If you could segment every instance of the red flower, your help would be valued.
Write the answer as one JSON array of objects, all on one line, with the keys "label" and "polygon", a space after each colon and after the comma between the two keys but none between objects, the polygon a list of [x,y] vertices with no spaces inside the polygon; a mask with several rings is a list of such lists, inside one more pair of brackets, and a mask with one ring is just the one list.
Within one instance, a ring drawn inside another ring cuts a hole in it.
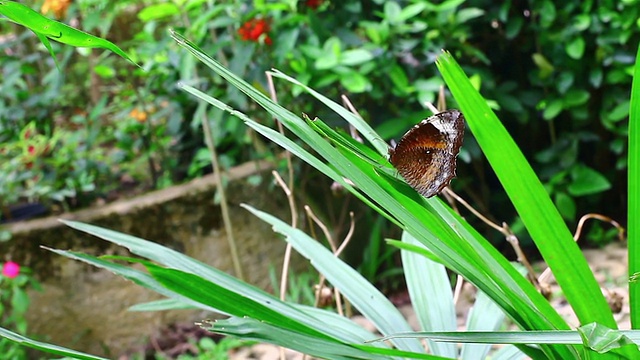
[{"label": "red flower", "polygon": [[305,2],[306,6],[314,10],[320,7],[321,4],[322,6],[323,0],[306,0]]},{"label": "red flower", "polygon": [[251,19],[243,24],[239,30],[238,29],[238,34],[241,36],[242,40],[249,41],[260,42],[260,39],[264,33],[263,40],[265,44],[270,45],[272,44],[272,41],[268,34],[270,30],[270,26],[266,19]]},{"label": "red flower", "polygon": [[31,145],[29,145],[28,148],[28,152],[30,155],[34,155],[35,153],[35,146]]},{"label": "red flower", "polygon": [[17,277],[20,271],[20,265],[14,262],[10,261],[4,264],[2,270],[2,275],[3,275],[8,278],[13,278]]}]

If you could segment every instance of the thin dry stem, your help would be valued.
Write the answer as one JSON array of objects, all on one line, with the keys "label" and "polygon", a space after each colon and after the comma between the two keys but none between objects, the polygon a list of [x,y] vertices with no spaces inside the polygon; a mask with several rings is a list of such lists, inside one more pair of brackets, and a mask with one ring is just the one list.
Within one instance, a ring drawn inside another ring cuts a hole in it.
[{"label": "thin dry stem", "polygon": [[[621,241],[624,240],[624,234],[625,230],[619,223],[607,216],[593,213],[589,213],[582,216],[580,219],[576,228],[576,231],[573,237],[574,241],[578,241],[581,235],[585,222],[590,219],[594,219],[609,223],[613,226],[618,230],[618,237]],[[538,282],[548,282],[551,275],[551,268],[546,268],[538,278]]]},{"label": "thin dry stem", "polygon": [[[284,191],[287,197],[291,213],[291,228],[297,228],[298,219],[294,196],[294,174],[292,162],[292,156],[289,151],[285,151],[285,155],[287,163],[288,173],[288,185],[285,183],[277,172],[273,171],[273,175],[278,183]],[[283,266],[281,275],[280,298],[283,302],[285,300],[287,287],[288,274],[292,250],[292,245],[288,242],[285,249],[283,261]],[[277,104],[277,93],[273,82],[273,78],[271,72],[265,72],[267,79],[269,91],[273,102]],[[278,131],[284,136],[284,128],[281,122],[277,118],[273,118],[278,127]],[[280,347],[280,358],[284,360],[285,358],[284,348]]]},{"label": "thin dry stem", "polygon": [[352,237],[355,230],[355,225],[354,214],[351,210],[349,213],[350,217],[350,227],[348,232],[340,246],[336,251],[334,255],[339,256],[341,253],[346,247],[350,241]]},{"label": "thin dry stem", "polygon": [[[351,210],[349,213],[350,217],[350,226],[349,230],[342,243],[336,252],[335,256],[339,256],[346,247],[350,241],[353,235],[355,228],[355,221],[354,214]],[[347,316],[350,317],[352,316],[352,310],[350,302],[345,298],[345,306],[346,310],[345,311]]]},{"label": "thin dry stem", "polygon": [[336,305],[338,314],[341,316],[344,316],[344,309],[343,309],[341,293],[339,290],[340,289],[335,288],[334,290],[335,296]]},{"label": "thin dry stem", "polygon": [[625,230],[619,223],[607,216],[599,214],[593,213],[589,213],[582,216],[578,223],[576,231],[574,235],[574,240],[577,242],[580,237],[583,228],[586,221],[590,219],[595,219],[610,223],[613,226],[618,230],[618,237],[620,241],[624,241],[624,236]]},{"label": "thin dry stem", "polygon": [[[337,250],[334,244],[331,236],[329,232],[327,227],[320,221],[309,206],[305,204],[304,208],[308,216],[308,218],[319,226],[328,240],[333,252]],[[318,307],[319,305],[321,292],[325,285],[326,277],[321,273],[316,290],[315,296],[314,307]],[[338,306],[338,312],[340,313],[342,307]]]},{"label": "thin dry stem", "polygon": [[288,199],[291,212],[292,222],[292,227],[296,227],[293,225],[297,225],[297,212],[295,212],[295,203],[293,193],[289,187],[284,181],[277,171],[273,170],[272,174],[278,184],[283,190]]},{"label": "thin dry stem", "polygon": [[543,288],[540,286],[533,268],[526,257],[519,244],[519,241],[517,237],[505,222],[502,223],[503,227],[501,233],[506,234],[506,240],[511,244],[515,251],[517,256],[517,260],[524,265],[527,270],[528,276],[530,281],[542,292]]},{"label": "thin dry stem", "polygon": [[[347,96],[343,94],[341,97],[342,100],[344,105],[355,115],[362,119],[362,117]],[[357,141],[361,143],[363,143],[363,139],[362,139],[357,131],[354,126],[349,123],[349,128],[351,137]]]},{"label": "thin dry stem", "polygon": [[[233,228],[229,213],[229,206],[226,197],[226,195],[222,180],[221,169],[219,165],[218,157],[213,138],[213,133],[211,129],[206,111],[203,111],[203,117],[202,122],[203,132],[205,136],[205,143],[211,154],[211,161],[214,172],[214,178],[220,195],[221,209],[224,224],[233,264],[235,272],[238,278],[243,281],[245,280],[237,249],[237,247],[233,233]],[[194,69],[194,77],[199,78],[197,69]],[[190,24],[189,19],[185,18],[185,23]]]},{"label": "thin dry stem", "polygon": [[424,105],[434,114],[436,114],[440,112],[432,103],[429,102]]},{"label": "thin dry stem", "polygon": [[[448,204],[449,204],[453,211],[459,215],[460,215],[460,211],[457,205],[456,199],[448,192],[447,191],[443,191],[442,193],[446,199]],[[445,188],[450,190],[450,187],[448,186]]]},{"label": "thin dry stem", "polygon": [[447,109],[445,93],[445,89],[444,85],[441,85],[439,90],[438,99],[437,106],[438,104],[438,109],[441,111],[443,111]]},{"label": "thin dry stem", "polygon": [[[470,211],[474,215],[491,227],[498,231],[502,232],[503,228],[494,223],[477,211],[469,204],[463,199],[454,192],[447,186],[444,190],[445,194],[451,197],[461,204]],[[505,234],[505,236],[507,235],[509,234]]]},{"label": "thin dry stem", "polygon": [[[288,276],[288,272],[292,250],[292,246],[288,243],[286,245],[281,276],[280,299],[284,301],[286,296],[287,284]],[[292,212],[292,223],[297,223],[297,213],[294,212],[295,204],[293,194],[286,184],[277,171],[273,170],[272,174],[278,184],[283,190],[288,199],[290,208]]]},{"label": "thin dry stem", "polygon": [[456,283],[454,288],[453,301],[454,305],[456,305],[459,300],[459,299],[462,289],[464,283],[464,279],[461,275],[457,274],[456,279]]},{"label": "thin dry stem", "polygon": [[518,261],[524,265],[528,272],[531,280],[537,286],[535,273],[532,267],[521,248],[518,240],[514,233],[510,229],[506,223],[500,226],[494,223],[480,213],[448,187],[443,190],[449,196],[450,196],[466,208],[482,221],[505,236],[505,238],[511,245],[514,249],[518,257]]},{"label": "thin dry stem", "polygon": [[[294,171],[292,163],[292,156],[289,151],[285,151],[285,157],[287,162],[288,176],[288,187],[291,194],[290,196],[293,197],[294,191]],[[266,72],[269,90],[271,95],[271,99],[277,104],[277,96],[275,88],[273,82],[273,78],[271,72]],[[295,201],[290,201],[290,205],[292,217],[292,221],[291,226],[295,228],[297,227],[297,212],[295,204]],[[284,129],[282,124],[276,117],[274,119],[278,127],[279,134],[285,135]]]},{"label": "thin dry stem", "polygon": [[328,228],[314,213],[311,208],[307,205],[304,206],[305,211],[307,214],[315,223],[321,229],[327,240],[328,241],[332,251],[334,253],[337,251],[337,247],[331,235],[331,233]]},{"label": "thin dry stem", "polygon": [[[354,214],[351,210],[349,213],[350,217],[350,225],[349,230],[343,241],[335,252],[334,255],[338,257],[346,247],[350,241],[353,235],[355,228],[355,223]],[[342,307],[342,302],[341,293],[339,289],[335,289],[335,293],[337,309],[340,315],[344,315],[345,312]],[[352,308],[348,307],[346,312],[349,317],[351,314],[351,309]],[[345,298],[345,304],[349,303]]]},{"label": "thin dry stem", "polygon": [[220,197],[222,215],[231,254],[233,264],[235,272],[239,279],[243,281],[245,280],[240,261],[235,240],[233,233],[233,229],[229,213],[229,208],[222,180],[221,169],[219,165],[217,152],[214,144],[212,131],[209,125],[209,121],[205,111],[203,111],[202,125],[206,144],[210,151],[211,155],[211,162],[213,167],[215,180]]},{"label": "thin dry stem", "polygon": [[[350,211],[350,229],[339,247],[336,246],[326,225],[320,221],[309,206],[305,205],[305,210],[309,218],[313,220],[318,227],[320,227],[328,241],[335,256],[338,257],[346,247],[353,235],[355,227],[354,213]],[[326,280],[325,276],[321,274],[318,286],[317,285],[315,302],[314,306],[319,306],[320,294],[324,286]],[[342,307],[342,300],[340,291],[338,289],[334,289],[335,298],[337,311],[339,315],[344,315],[344,311]]]},{"label": "thin dry stem", "polygon": [[[291,155],[290,151],[285,151],[285,155],[289,174],[288,186],[284,181],[279,174],[275,170],[272,173],[275,179],[284,192],[287,197],[291,214],[291,225],[293,228],[297,228],[298,217],[296,207],[293,189],[294,183],[293,169]],[[292,250],[291,244],[287,243],[284,256],[281,278],[280,298],[284,301],[287,287],[288,269]],[[271,72],[266,72],[269,90],[273,101],[277,103],[277,96],[272,77]],[[278,127],[279,132],[284,135],[284,129],[281,123],[278,119],[274,119]]]}]

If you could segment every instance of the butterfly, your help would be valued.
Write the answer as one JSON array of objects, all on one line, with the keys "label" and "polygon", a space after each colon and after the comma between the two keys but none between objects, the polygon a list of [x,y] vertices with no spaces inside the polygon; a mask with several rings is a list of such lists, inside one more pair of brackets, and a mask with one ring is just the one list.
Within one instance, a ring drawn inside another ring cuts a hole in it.
[{"label": "butterfly", "polygon": [[456,174],[456,158],[463,142],[464,132],[464,116],[460,111],[452,109],[434,115],[422,121],[404,134],[396,146],[389,148],[389,160],[409,185],[422,195],[428,198],[437,194],[449,184],[451,180]]}]

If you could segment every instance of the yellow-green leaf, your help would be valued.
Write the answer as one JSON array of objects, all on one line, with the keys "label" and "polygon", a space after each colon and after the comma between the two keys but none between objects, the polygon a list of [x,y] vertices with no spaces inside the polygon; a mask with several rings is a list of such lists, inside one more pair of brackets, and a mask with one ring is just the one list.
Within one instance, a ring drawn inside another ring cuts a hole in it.
[{"label": "yellow-green leaf", "polygon": [[29,7],[13,1],[0,1],[0,14],[17,24],[27,27],[36,34],[48,50],[54,56],[53,50],[48,42],[47,38],[58,42],[77,47],[100,48],[108,49],[135,64],[135,62],[122,50],[119,47],[107,40],[99,38],[54,20],[52,20],[43,16]]}]

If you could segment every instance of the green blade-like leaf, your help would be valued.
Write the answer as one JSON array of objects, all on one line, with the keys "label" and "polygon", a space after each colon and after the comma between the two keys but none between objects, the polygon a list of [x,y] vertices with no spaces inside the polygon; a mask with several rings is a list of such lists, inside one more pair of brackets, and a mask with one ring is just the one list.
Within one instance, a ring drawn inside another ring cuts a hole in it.
[{"label": "green blade-like leaf", "polygon": [[[220,109],[228,112],[244,121],[249,126],[261,134],[290,152],[294,155],[303,160],[335,181],[343,186],[346,190],[350,191],[365,203],[372,208],[382,212],[381,208],[355,189],[350,182],[336,172],[333,167],[325,163],[304,149],[293,141],[273,129],[267,127],[251,119],[244,114],[200,91],[187,85],[181,85],[184,90]],[[296,129],[298,119],[291,118],[288,114],[284,114],[274,111],[274,113],[279,114],[284,118],[292,119],[291,128]],[[313,140],[315,144],[322,139],[318,138]],[[328,163],[339,162],[334,159]]]},{"label": "green blade-like leaf", "polygon": [[181,310],[188,309],[197,309],[194,306],[175,299],[163,299],[144,303],[137,304],[129,307],[128,311],[136,312],[151,311]]},{"label": "green blade-like leaf", "polygon": [[[373,180],[370,176],[366,176],[358,171],[353,171],[350,165],[344,161],[344,157],[321,136],[310,128],[306,122],[270,99],[262,93],[241,79],[203,52],[199,48],[177,33],[171,31],[171,36],[182,46],[188,50],[195,56],[226,80],[255,101],[283,124],[288,129],[320,154],[326,161],[342,173],[344,177],[361,186],[370,187],[374,193],[367,193],[367,196],[358,191],[354,191],[353,187],[344,186],[366,203],[374,206],[372,202],[368,201],[366,196],[376,197],[389,197],[377,187],[371,187]],[[231,113],[239,114],[228,106],[208,97],[211,104]],[[343,178],[331,178],[342,184],[347,183]],[[208,98],[203,94],[199,94],[204,99]],[[192,87],[189,91],[198,92]],[[252,126],[260,127],[251,123]]]},{"label": "green blade-like leaf", "polygon": [[[132,253],[144,257],[171,268],[195,275],[215,284],[221,288],[234,292],[241,296],[261,304],[270,304],[271,309],[291,318],[295,321],[316,329],[323,333],[350,343],[360,342],[367,339],[358,337],[356,333],[347,331],[339,327],[335,327],[329,322],[319,321],[317,317],[304,312],[253,286],[245,283],[221,271],[178,252],[149,241],[92,225],[69,221],[62,221],[67,225],[129,249]],[[171,291],[146,274],[140,275],[140,272],[85,255],[58,250],[50,250],[65,256],[87,262],[93,265],[102,267],[128,278],[161,294],[210,311],[223,312],[220,308],[212,308],[207,305],[197,302],[178,293]],[[229,305],[221,304],[221,308]]]},{"label": "green blade-like leaf", "polygon": [[27,347],[43,351],[52,354],[70,357],[77,359],[98,360],[107,360],[104,358],[87,354],[55,345],[44,343],[21,335],[0,327],[0,336],[14,342]]},{"label": "green blade-like leaf", "polygon": [[381,155],[387,155],[388,151],[388,145],[371,127],[371,126],[362,119],[343,107],[295,79],[275,69],[271,73],[274,77],[283,79],[303,88],[313,96],[342,117],[359,131]]},{"label": "green blade-like leaf", "polygon": [[[347,325],[343,322],[339,329],[334,326],[341,321],[325,310],[314,309],[310,311],[308,307],[293,306],[286,304],[290,310],[277,312],[272,310],[279,300],[274,297],[262,304],[244,297],[231,289],[227,289],[206,281],[195,275],[172,269],[167,269],[145,263],[152,276],[119,264],[114,264],[89,255],[58,250],[48,249],[64,256],[91,264],[111,271],[159,293],[182,303],[210,311],[239,316],[250,316],[261,321],[277,323],[284,330],[306,336],[310,339],[322,339],[333,343],[334,351],[340,351],[344,354],[360,354],[360,358],[366,358],[371,355],[362,350],[354,349],[350,342],[357,345],[372,338],[373,334],[366,331],[355,324]],[[327,325],[338,338],[333,338],[316,330],[322,328],[322,324]],[[308,324],[303,324],[296,321],[290,314],[303,314]]]},{"label": "green blade-like leaf", "polygon": [[[592,323],[580,327],[577,329],[583,341],[583,343],[591,349],[599,353],[605,353],[629,345],[633,345],[634,343],[630,338],[623,333],[619,331],[611,329],[596,323]],[[637,346],[635,348],[635,354],[634,358],[638,358],[640,356],[640,352]]]},{"label": "green blade-like leaf", "polygon": [[192,300],[182,295],[169,290],[163,286],[156,280],[148,274],[123,265],[117,264],[86,254],[62,250],[48,248],[44,248],[57,254],[95,266],[112,272],[141,286],[182,303],[188,305],[201,309],[213,312],[221,312],[217,309],[209,306]]},{"label": "green blade-like leaf", "polygon": [[[497,331],[504,322],[505,316],[501,309],[483,292],[479,291],[477,294],[476,299],[468,314],[466,326],[467,331]],[[490,349],[490,346],[485,344],[463,344],[461,354],[461,358],[465,360],[484,360]]]},{"label": "green blade-like leaf", "polygon": [[508,345],[501,348],[496,352],[492,355],[491,360],[524,360],[530,358],[516,347],[517,346]]},{"label": "green blade-like leaf", "polygon": [[283,330],[272,324],[260,322],[250,318],[238,318],[234,317],[227,320],[221,320],[213,322],[205,322],[201,325],[204,329],[220,334],[240,337],[244,339],[269,343],[281,346],[298,351],[305,354],[320,358],[341,359],[387,358],[374,355],[354,348],[344,349],[339,344],[320,337],[311,337],[306,334]]},{"label": "green blade-like leaf", "polygon": [[259,302],[214,283],[195,275],[178,270],[164,268],[149,264],[145,266],[152,276],[166,288],[201,304],[205,304],[226,314],[241,317],[247,317],[272,324],[279,324],[299,333],[334,341],[328,336],[311,327],[293,320],[282,312],[274,310],[271,305],[275,299]]},{"label": "green blade-like leaf", "polygon": [[[330,359],[339,359],[346,358],[344,354],[336,351],[335,344],[328,343],[325,339],[311,339],[305,338],[296,333],[288,332],[276,326],[264,323],[248,318],[231,318],[227,320],[220,320],[213,322],[206,322],[200,325],[211,331],[228,335],[239,336],[247,339],[271,343],[286,347],[295,349],[304,353]],[[352,347],[368,352],[364,357],[347,357],[350,358],[373,359],[390,356],[406,359],[446,359],[441,357],[424,354],[414,353],[392,349],[384,348],[373,348],[367,345],[351,344]]]},{"label": "green blade-like leaf", "polygon": [[458,102],[471,130],[538,248],[545,260],[552,270],[567,299],[582,323],[598,322],[611,327],[616,326],[613,316],[587,263],[566,226],[560,214],[553,204],[546,191],[519,149],[485,101],[472,85],[463,71],[450,54],[446,53],[436,62],[450,90]]},{"label": "green blade-like leaf", "polygon": [[55,53],[48,38],[44,35],[40,33],[35,32],[35,34],[48,51],[54,61],[55,64],[58,69],[60,69],[60,66],[57,59],[55,55]]},{"label": "green blade-like leaf", "polygon": [[[385,341],[390,339],[399,337],[408,338],[429,338],[437,341],[467,343],[492,344],[570,344],[581,345],[590,343],[584,341],[579,331],[573,330],[558,330],[554,331],[486,331],[442,332],[418,332],[398,334],[374,340],[376,341]],[[621,331],[608,329],[616,333],[625,337],[635,344],[640,344],[640,331],[634,330]],[[588,327],[588,329],[593,329],[593,327]]]},{"label": "green blade-like leaf", "polygon": [[386,242],[391,245],[400,249],[420,255],[432,261],[437,263],[442,264],[442,260],[437,257],[437,256],[427,249],[421,244],[419,245],[409,244],[398,240],[386,239]]},{"label": "green blade-like leaf", "polygon": [[[638,222],[640,218],[640,46],[637,53],[632,84],[629,115],[628,156],[628,201],[627,232],[629,277],[633,277],[636,274],[640,273],[640,234]],[[629,293],[630,315],[631,325],[633,329],[640,329],[640,323],[640,281],[631,281],[629,284]]]},{"label": "green blade-like leaf", "polygon": [[[402,250],[401,254],[406,282],[412,305],[415,311],[422,330],[427,331],[454,331],[457,327],[456,318],[450,281],[444,266],[414,252]],[[458,350],[454,344],[439,343],[429,341],[428,346],[433,354],[451,358],[457,358]],[[402,237],[403,243],[416,246],[422,245],[407,232],[403,232]]]},{"label": "green blade-like leaf", "polygon": [[[238,293],[207,281],[198,276],[177,270],[161,268],[150,263],[145,264],[152,276],[119,264],[114,264],[89,255],[58,250],[48,249],[56,253],[106,269],[179,302],[188,305],[211,311],[238,316],[249,316],[260,321],[275,323],[279,324],[284,330],[308,337],[308,341],[315,339],[322,339],[333,344],[334,353],[339,352],[343,354],[359,355],[361,359],[371,355],[363,350],[355,349],[343,339],[334,338],[318,331],[323,323],[328,324],[335,334],[341,335],[346,333],[349,340],[359,344],[369,339],[374,335],[365,331],[353,331],[353,327],[343,326],[339,328],[331,327],[337,321],[325,322],[328,317],[316,312],[311,315],[303,314],[305,308],[289,306],[289,311],[274,311],[275,305],[279,300],[274,297],[262,304],[245,297]],[[302,314],[308,321],[308,325],[296,321],[290,314]],[[343,331],[350,328],[351,332]]]},{"label": "green blade-like leaf", "polygon": [[[11,1],[0,1],[0,14],[5,16],[10,20],[18,24],[28,28],[40,37],[43,36],[58,42],[78,47],[98,48],[102,48],[110,50],[127,60],[137,65],[128,55],[117,46],[109,41],[97,37],[64,24],[45,17],[27,6],[17,2]],[[51,47],[45,42],[45,46],[52,52]]]},{"label": "green blade-like leaf", "polygon": [[[371,284],[353,269],[336,257],[323,246],[303,232],[292,227],[271,215],[255,209],[246,205],[242,205],[256,216],[272,225],[276,231],[286,236],[286,240],[302,255],[311,260],[312,265],[320,272],[349,299],[352,304],[364,315],[384,334],[390,334],[399,330],[410,331],[409,325],[395,306]],[[422,345],[418,342],[412,341],[406,342],[393,342],[399,349],[417,352],[423,351]]]},{"label": "green blade-like leaf", "polygon": [[385,169],[392,169],[390,163],[386,160],[386,156],[378,153],[371,148],[358,141],[357,141],[341,129],[333,129],[326,124],[320,119],[316,118],[312,120],[305,116],[304,116],[308,123],[313,129],[322,134],[338,146],[355,153],[365,160],[369,161],[373,165]]}]

